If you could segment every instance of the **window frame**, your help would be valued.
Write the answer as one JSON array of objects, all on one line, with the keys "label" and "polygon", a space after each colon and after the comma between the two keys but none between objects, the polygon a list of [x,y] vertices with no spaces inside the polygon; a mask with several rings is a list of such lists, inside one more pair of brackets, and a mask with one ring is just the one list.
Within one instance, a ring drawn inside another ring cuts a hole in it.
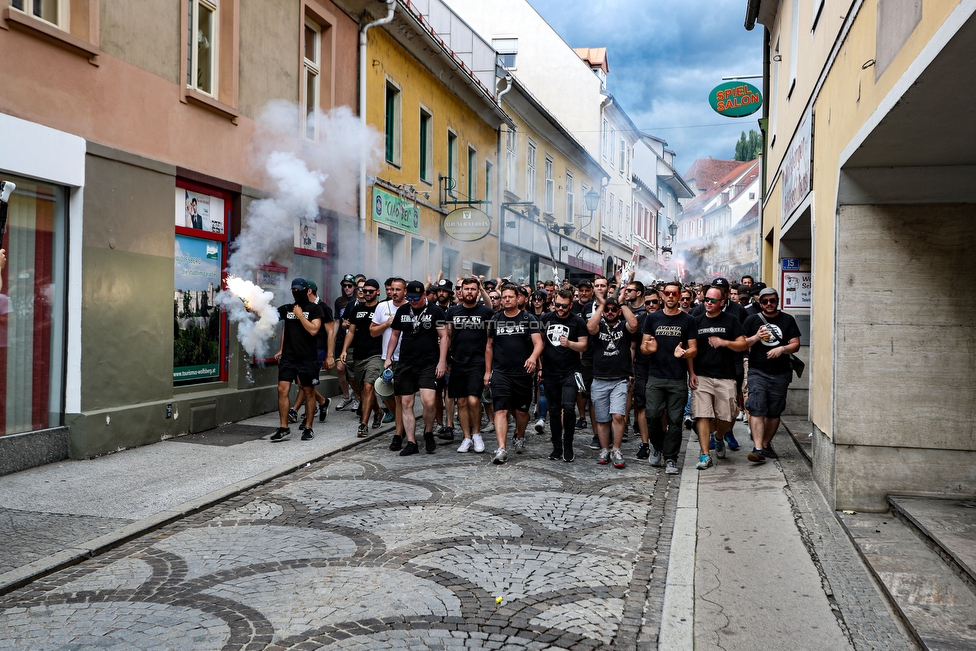
[{"label": "window frame", "polygon": [[[401,157],[402,151],[401,143],[402,137],[402,91],[399,85],[387,76],[385,85],[384,106],[384,156],[386,162],[399,168],[402,163]],[[392,116],[390,110],[391,92],[392,90],[393,107]]]},{"label": "window frame", "polygon": [[566,207],[565,224],[575,224],[575,218],[574,214],[575,208],[575,181],[573,173],[567,169],[566,172],[566,180],[565,184],[566,188]]},{"label": "window frame", "polygon": [[555,196],[554,169],[554,158],[550,155],[546,153],[544,161],[544,175],[545,179],[544,198],[544,208],[543,212],[548,215],[553,215],[554,211]]},{"label": "window frame", "polygon": [[[518,41],[518,37],[500,37],[496,38],[492,38],[492,48],[496,54],[496,61],[499,66],[506,70],[517,70]],[[514,47],[508,47],[502,50],[498,46],[502,42],[514,42]],[[510,61],[507,57],[511,57]]]},{"label": "window frame", "polygon": [[526,187],[525,200],[534,203],[536,199],[537,171],[536,167],[537,161],[538,149],[536,143],[529,137],[527,141],[526,168]]},{"label": "window frame", "polygon": [[453,198],[457,199],[457,185],[459,181],[458,174],[458,134],[452,129],[448,127],[447,134],[447,171],[449,182],[447,185],[447,194]]},{"label": "window frame", "polygon": [[488,216],[492,216],[492,208],[493,204],[491,195],[492,189],[492,175],[494,170],[494,166],[490,158],[485,158],[485,196],[484,211]]},{"label": "window frame", "polygon": [[420,111],[418,141],[419,147],[419,179],[430,186],[433,182],[433,115],[425,106],[421,105]]},{"label": "window frame", "polygon": [[511,192],[517,194],[517,153],[518,148],[517,139],[517,131],[509,128],[506,132],[506,190]]},{"label": "window frame", "polygon": [[[70,0],[55,0],[56,11],[57,13],[56,20],[51,20],[33,11],[33,0],[9,0],[8,4],[10,8],[54,27],[63,31],[68,31],[66,26],[70,26]],[[21,6],[16,6],[15,2],[19,2]],[[41,7],[43,10],[43,3]]]},{"label": "window frame", "polygon": [[[216,100],[219,94],[220,28],[221,17],[219,0],[188,0],[188,15],[187,74],[187,87]],[[201,4],[211,11],[212,43],[210,49],[210,91],[201,88],[198,73],[200,67],[198,59],[199,50],[190,39],[192,35],[198,35],[194,41],[199,42],[199,8]]]},{"label": "window frame", "polygon": [[[318,121],[315,116],[321,111],[320,99],[321,95],[322,51],[322,26],[313,20],[306,16],[304,20],[302,51],[302,90],[305,95],[303,99],[302,130],[304,139],[315,143],[318,139]],[[309,60],[306,55],[308,50],[307,44],[308,30],[313,33],[313,52],[314,60]],[[309,89],[309,76],[313,76],[311,111],[309,111],[310,106]],[[308,134],[311,126],[311,135]],[[312,120],[308,119],[311,114]]]},{"label": "window frame", "polygon": [[467,193],[469,201],[475,201],[478,197],[478,176],[477,149],[469,143],[467,153]]}]

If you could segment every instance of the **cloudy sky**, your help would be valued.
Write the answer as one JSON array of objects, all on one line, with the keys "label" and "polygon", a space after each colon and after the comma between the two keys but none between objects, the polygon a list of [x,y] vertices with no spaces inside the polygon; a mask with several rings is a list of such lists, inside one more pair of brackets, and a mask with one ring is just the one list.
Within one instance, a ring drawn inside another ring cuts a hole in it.
[{"label": "cloudy sky", "polygon": [[[758,129],[757,120],[760,114],[738,119],[722,117],[713,111],[708,102],[708,93],[727,76],[760,74],[762,70],[762,27],[747,32],[743,26],[747,0],[528,0],[571,47],[607,47],[610,66],[608,88],[639,128],[666,140],[677,154],[676,167],[683,174],[698,157],[733,158],[735,143],[743,130]],[[761,79],[746,80],[761,89]]]}]

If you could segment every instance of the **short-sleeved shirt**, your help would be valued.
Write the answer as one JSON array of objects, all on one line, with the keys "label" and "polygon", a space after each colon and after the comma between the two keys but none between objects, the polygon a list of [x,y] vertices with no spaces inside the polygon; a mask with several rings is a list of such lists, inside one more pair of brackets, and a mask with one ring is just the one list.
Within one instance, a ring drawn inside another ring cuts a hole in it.
[{"label": "short-sleeved shirt", "polygon": [[[390,317],[395,315],[398,309],[394,304],[392,300],[387,300],[377,305],[373,316],[372,323],[377,324],[386,324]],[[387,328],[382,332],[381,355],[385,361],[388,346],[392,333],[392,328]],[[394,351],[393,361],[399,361],[400,342],[399,341]]]},{"label": "short-sleeved shirt", "polygon": [[[316,336],[309,333],[293,311],[295,303],[283,305],[278,308],[279,317],[284,323],[282,357],[294,361],[317,360],[317,350]],[[324,316],[321,304],[317,303],[309,303],[303,310],[303,314],[307,320],[312,321],[316,319],[323,321]]]},{"label": "short-sleeved shirt", "polygon": [[634,336],[638,344],[634,353],[633,375],[637,378],[648,378],[648,369],[649,357],[640,351],[640,346],[644,329],[644,325],[646,320],[651,313],[645,312],[638,317],[638,327]]},{"label": "short-sleeved shirt", "polygon": [[335,336],[337,352],[341,351],[347,330],[342,324],[342,320],[349,320],[349,314],[347,313],[347,308],[351,308],[348,311],[350,314],[352,306],[356,303],[356,299],[352,298],[347,300],[343,295],[335,299],[333,312],[335,321],[339,322],[335,328]]},{"label": "short-sleeved shirt", "polygon": [[322,309],[323,313],[322,322],[322,326],[316,336],[316,344],[318,350],[328,350],[328,333],[325,324],[334,322],[333,313],[329,306],[319,300],[318,304]]},{"label": "short-sleeved shirt", "polygon": [[565,336],[569,341],[577,342],[581,336],[589,337],[585,321],[578,315],[571,312],[564,318],[558,318],[556,311],[545,314],[540,320],[544,342],[543,355],[543,374],[564,377],[581,369],[581,353],[559,344],[560,337]]},{"label": "short-sleeved shirt", "polygon": [[453,364],[464,365],[485,364],[485,353],[488,337],[488,325],[495,313],[488,307],[482,304],[478,304],[470,308],[460,305],[452,306],[447,313],[447,319],[452,328],[451,337],[451,358]]},{"label": "short-sleeved shirt", "polygon": [[654,336],[657,343],[657,349],[648,359],[648,376],[664,379],[685,379],[687,372],[687,365],[686,360],[674,357],[674,351],[679,343],[686,349],[689,341],[697,337],[697,327],[694,319],[688,313],[680,312],[676,315],[668,315],[662,310],[648,315],[644,324],[643,334]]},{"label": "short-sleeved shirt", "polygon": [[400,331],[400,350],[399,363],[406,365],[434,365],[440,362],[439,335],[437,327],[445,322],[446,316],[441,308],[429,302],[422,308],[414,309],[409,303],[399,308],[396,313],[391,328]]},{"label": "short-sleeved shirt", "polygon": [[800,337],[800,331],[793,316],[781,311],[774,317],[764,317],[758,314],[754,314],[747,318],[743,326],[746,336],[750,337],[755,335],[764,323],[762,318],[766,319],[771,335],[769,341],[758,340],[751,348],[749,354],[749,368],[759,370],[771,375],[789,375],[792,371],[789,356],[785,354],[773,359],[768,359],[766,355],[771,348],[788,344],[791,339]]},{"label": "short-sleeved shirt", "polygon": [[521,309],[518,314],[513,317],[507,317],[502,310],[493,316],[488,333],[492,346],[492,370],[505,374],[520,375],[525,375],[524,363],[531,355],[534,349],[531,335],[540,331],[540,324],[538,319]]},{"label": "short-sleeved shirt", "polygon": [[631,345],[634,335],[627,330],[625,320],[621,317],[612,326],[603,317],[600,322],[598,332],[590,337],[593,341],[593,375],[594,379],[609,380],[627,379],[631,374],[633,362],[631,351]]},{"label": "short-sleeved shirt", "polygon": [[726,347],[714,348],[707,343],[710,337],[715,336],[727,341],[732,341],[743,335],[742,326],[734,315],[727,312],[720,312],[715,318],[709,318],[706,313],[702,313],[697,319],[698,334],[697,339],[697,354],[693,361],[693,366],[696,374],[706,377],[718,379],[736,379],[736,358],[740,355]]},{"label": "short-sleeved shirt", "polygon": [[355,326],[354,336],[350,346],[355,350],[355,359],[362,360],[382,354],[382,337],[373,337],[370,333],[369,327],[372,322],[377,305],[369,306],[363,302],[359,302],[354,305],[349,318],[350,323]]}]

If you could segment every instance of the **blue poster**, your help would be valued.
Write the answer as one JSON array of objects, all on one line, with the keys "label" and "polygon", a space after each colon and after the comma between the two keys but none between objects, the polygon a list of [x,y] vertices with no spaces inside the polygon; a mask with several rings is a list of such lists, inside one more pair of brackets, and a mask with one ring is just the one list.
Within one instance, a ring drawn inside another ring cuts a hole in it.
[{"label": "blue poster", "polygon": [[220,335],[221,321],[219,308],[215,304],[215,296],[220,291],[222,250],[223,243],[179,235],[175,235],[174,285],[174,382],[180,383],[219,378]]}]

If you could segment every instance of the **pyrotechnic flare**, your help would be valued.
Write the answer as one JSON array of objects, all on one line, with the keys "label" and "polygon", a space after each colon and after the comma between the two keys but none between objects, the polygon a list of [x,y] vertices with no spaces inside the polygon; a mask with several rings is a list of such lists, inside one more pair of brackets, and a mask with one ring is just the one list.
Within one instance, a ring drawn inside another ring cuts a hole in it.
[{"label": "pyrotechnic flare", "polygon": [[[274,298],[272,293],[264,290],[250,281],[234,276],[227,276],[226,283],[227,290],[219,292],[215,300],[225,308],[230,319],[238,324],[238,338],[246,352],[256,359],[260,359],[270,357],[271,341],[275,336],[275,328],[279,320],[276,308],[271,304]],[[256,321],[251,315],[258,316]]]}]

